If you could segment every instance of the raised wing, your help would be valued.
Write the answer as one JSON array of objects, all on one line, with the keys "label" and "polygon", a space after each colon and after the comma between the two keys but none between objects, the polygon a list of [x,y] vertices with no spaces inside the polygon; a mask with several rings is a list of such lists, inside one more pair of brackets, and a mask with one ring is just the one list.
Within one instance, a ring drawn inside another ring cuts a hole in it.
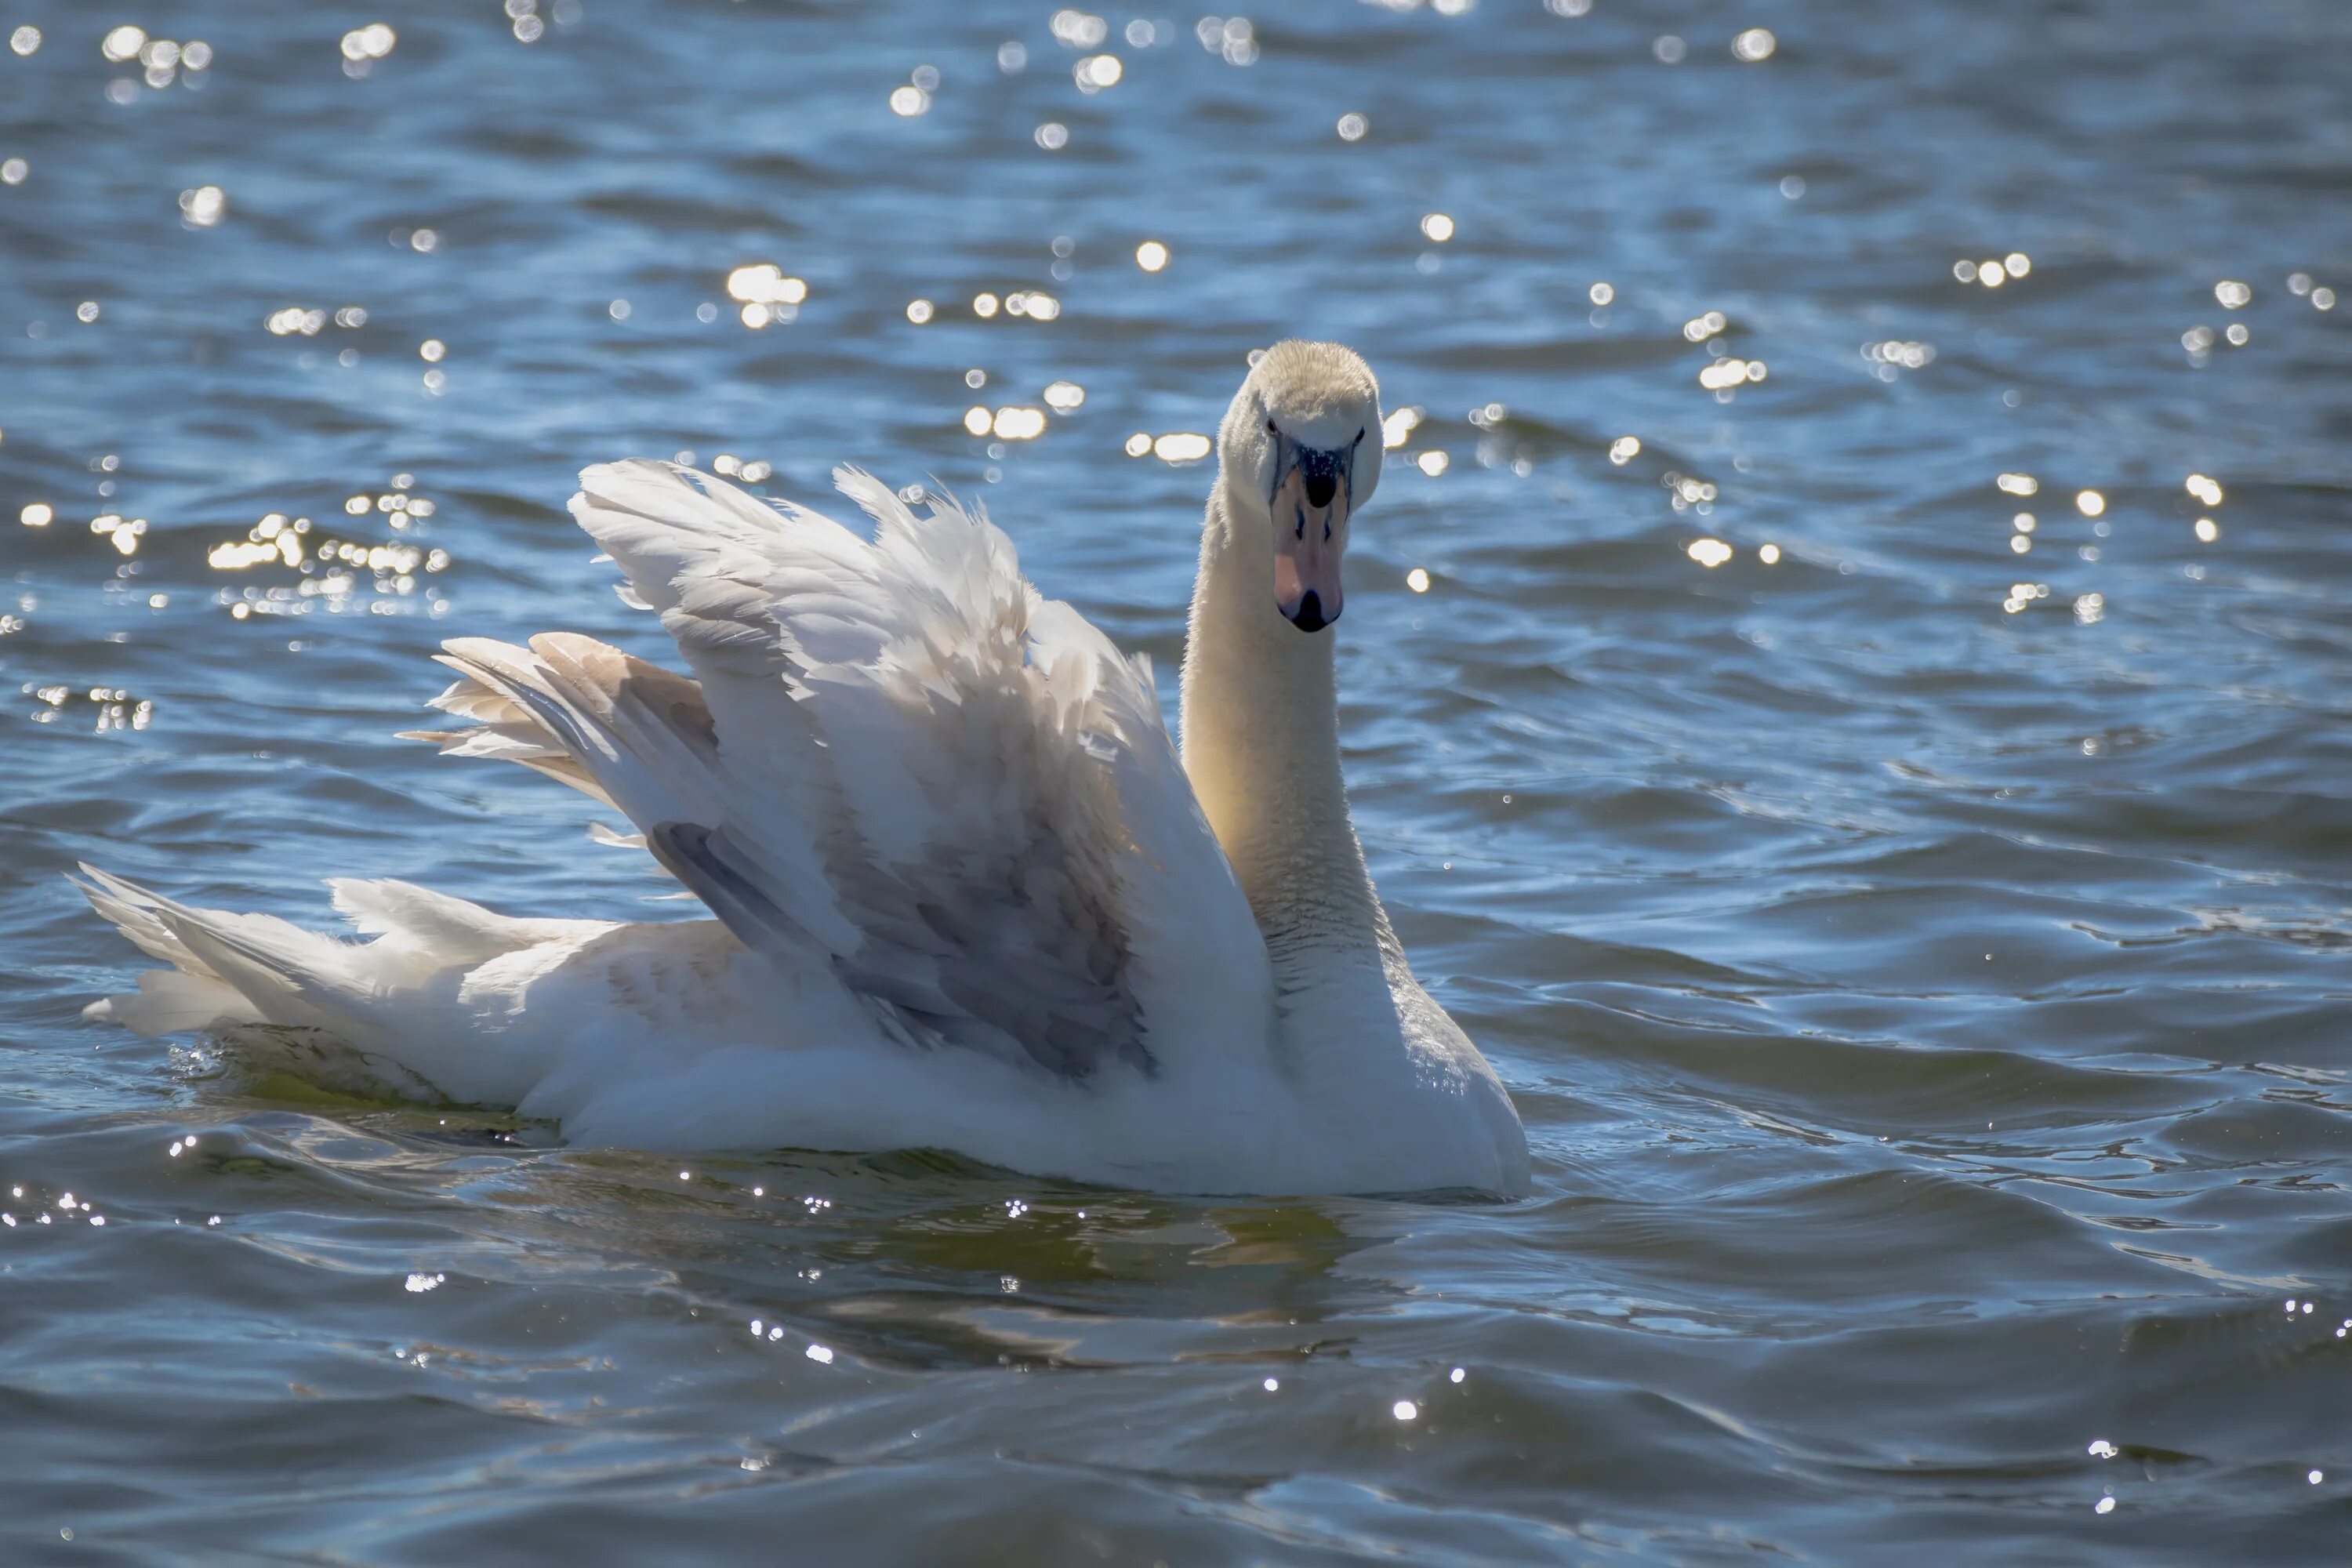
[{"label": "raised wing", "polygon": [[589,468],[571,508],[676,639],[699,680],[690,683],[582,637],[536,637],[530,650],[461,640],[448,658],[467,678],[441,703],[484,727],[444,742],[445,749],[510,757],[605,799],[637,824],[648,847],[752,948],[829,953],[844,977],[919,1036],[939,1037],[1084,1079],[1109,1060],[1157,1070],[1163,1017],[1200,1018],[1183,989],[1226,988],[1225,1017],[1254,1018],[1267,987],[1263,942],[1167,737],[1144,660],[1129,660],[1066,604],[1045,600],[1019,575],[1013,546],[993,525],[939,500],[919,517],[870,476],[845,468],[836,481],[879,525],[871,542],[812,511],[766,503],[717,479],[674,465],[638,461]]}]

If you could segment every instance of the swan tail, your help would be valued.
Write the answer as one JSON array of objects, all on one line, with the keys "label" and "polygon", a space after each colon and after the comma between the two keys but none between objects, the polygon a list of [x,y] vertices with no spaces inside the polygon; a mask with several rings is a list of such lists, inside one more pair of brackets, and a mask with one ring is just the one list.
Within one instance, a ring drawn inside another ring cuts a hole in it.
[{"label": "swan tail", "polygon": [[544,1071],[545,1036],[512,1031],[500,1010],[469,1005],[467,991],[507,954],[529,954],[544,949],[552,962],[621,928],[604,921],[514,919],[457,898],[394,880],[331,880],[334,904],[364,941],[340,940],[273,917],[186,906],[86,864],[76,882],[94,908],[143,952],[171,966],[140,974],[136,989],[92,1003],[84,1016],[117,1022],[147,1037],[199,1030],[221,1037],[246,1068],[288,1072],[321,1089],[413,1100],[515,1104]]},{"label": "swan tail", "polygon": [[85,1009],[86,1016],[114,1020],[149,1037],[204,1027],[270,1024],[356,1034],[362,1024],[350,1006],[369,992],[361,950],[270,916],[187,907],[86,864],[77,883],[95,910],[146,953],[173,966],[141,975],[137,991],[108,997]]},{"label": "swan tail", "polygon": [[611,929],[609,921],[514,919],[452,896],[395,880],[333,879],[329,884],[335,907],[366,941],[343,941],[272,916],[189,907],[85,863],[76,882],[94,908],[146,954],[172,966],[141,975],[139,991],[95,1002],[85,1015],[119,1021],[146,1036],[221,1025],[258,1024],[321,1030],[359,1045],[376,1036],[386,1004],[418,998],[493,958],[541,944],[577,942]]},{"label": "swan tail", "polygon": [[174,1034],[263,1021],[236,990],[213,974],[171,969],[147,971],[137,977],[137,990],[100,998],[82,1009],[85,1018],[117,1022],[143,1037],[153,1038]]}]

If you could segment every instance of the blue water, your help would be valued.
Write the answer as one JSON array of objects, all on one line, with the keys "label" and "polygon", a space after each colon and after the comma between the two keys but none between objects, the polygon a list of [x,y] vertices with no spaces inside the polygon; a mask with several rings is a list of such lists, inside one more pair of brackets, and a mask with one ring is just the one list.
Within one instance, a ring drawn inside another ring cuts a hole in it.
[{"label": "blue water", "polygon": [[[0,66],[0,1536],[12,1562],[1580,1562],[2315,1563],[2352,1540],[2352,617],[2351,13],[2331,0],[1924,4],[1271,5],[1247,19],[1076,11],[919,4],[436,4],[400,8],[348,68],[340,39],[376,18],[268,0],[110,11],[19,1]],[[1528,1123],[1538,1190],[1526,1204],[1188,1203],[1049,1185],[919,1154],[696,1160],[576,1151],[496,1113],[360,1102],[248,1072],[209,1043],[145,1044],[78,1016],[142,963],[58,875],[88,858],[184,898],[327,923],[323,875],[407,876],[521,913],[660,914],[640,861],[590,847],[566,792],[412,745],[440,637],[575,628],[660,654],[561,510],[580,465],[631,453],[770,466],[763,490],[817,498],[837,461],[981,497],[1041,584],[1173,671],[1207,468],[1126,454],[1129,438],[1209,431],[1254,349],[1285,334],[1341,338],[1374,363],[1390,407],[1423,409],[1357,534],[1341,648],[1347,767],[1372,868],[1422,974],[1492,1057]],[[788,319],[747,326],[729,274],[765,263],[806,287]],[[972,407],[1045,409],[1034,440],[968,435]]]}]

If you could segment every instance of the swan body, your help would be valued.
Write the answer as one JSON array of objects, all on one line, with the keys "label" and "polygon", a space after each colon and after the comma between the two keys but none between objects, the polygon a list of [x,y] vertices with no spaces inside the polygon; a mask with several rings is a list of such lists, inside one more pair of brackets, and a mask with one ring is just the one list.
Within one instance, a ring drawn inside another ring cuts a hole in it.
[{"label": "swan body", "polygon": [[457,680],[435,703],[467,727],[424,735],[452,755],[510,760],[569,784],[627,817],[637,832],[601,837],[649,851],[711,918],[642,923],[516,918],[403,882],[332,881],[334,904],[369,941],[342,942],[270,917],[190,908],[87,868],[92,905],[164,968],[89,1010],[149,1036],[206,1028],[317,1081],[518,1110],[582,1142],[684,1151],[935,1147],[1034,1174],[1194,1193],[1525,1192],[1528,1156],[1511,1100],[1478,1051],[1415,981],[1367,873],[1339,775],[1332,650],[1348,521],[1379,479],[1379,395],[1368,366],[1339,346],[1287,342],[1256,365],[1222,424],[1182,679],[1181,760],[1160,719],[1149,667],[1024,580],[1006,536],[947,500],[919,515],[871,477],[840,469],[838,487],[875,521],[875,538],[671,464],[631,461],[586,469],[572,512],[626,574],[624,600],[657,614],[693,672],[690,679],[572,633],[445,645]]}]

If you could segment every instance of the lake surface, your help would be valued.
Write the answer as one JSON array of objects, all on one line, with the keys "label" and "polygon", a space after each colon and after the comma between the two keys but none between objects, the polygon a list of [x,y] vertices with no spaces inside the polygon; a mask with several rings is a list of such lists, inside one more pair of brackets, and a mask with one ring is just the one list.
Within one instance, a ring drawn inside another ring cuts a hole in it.
[{"label": "lake surface", "polygon": [[[273,0],[92,7],[18,0],[0,69],[0,1543],[9,1563],[1227,1562],[2173,1563],[2341,1562],[2352,1526],[2352,175],[2351,12],[2337,2],[1276,4],[1238,18],[963,5],[480,0],[341,13]],[[1054,1185],[918,1154],[694,1160],[573,1150],[499,1114],[346,1100],[79,1019],[142,963],[60,879],[85,858],[190,900],[328,923],[323,875],[404,876],[523,913],[662,916],[641,861],[584,841],[591,808],[546,783],[394,740],[439,687],[438,638],[571,627],[660,652],[560,509],[584,462],[685,452],[817,500],[839,460],[982,498],[1039,582],[1158,661],[1171,704],[1207,467],[1153,455],[1215,421],[1254,349],[1286,334],[1349,341],[1420,418],[1359,529],[1340,637],[1348,769],[1372,868],[1423,975],[1493,1058],[1528,1124],[1538,1191],[1523,1204],[1187,1202]]]}]

